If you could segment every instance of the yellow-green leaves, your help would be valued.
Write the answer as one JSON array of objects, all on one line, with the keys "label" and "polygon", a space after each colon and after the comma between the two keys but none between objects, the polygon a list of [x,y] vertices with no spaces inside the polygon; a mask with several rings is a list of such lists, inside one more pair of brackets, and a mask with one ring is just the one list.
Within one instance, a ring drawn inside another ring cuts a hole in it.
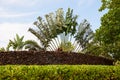
[{"label": "yellow-green leaves", "polygon": [[0,80],[120,80],[120,66],[106,66],[96,65],[98,66],[94,65],[44,65],[46,66],[32,65],[27,66],[25,65],[8,65],[4,66],[0,66]]}]

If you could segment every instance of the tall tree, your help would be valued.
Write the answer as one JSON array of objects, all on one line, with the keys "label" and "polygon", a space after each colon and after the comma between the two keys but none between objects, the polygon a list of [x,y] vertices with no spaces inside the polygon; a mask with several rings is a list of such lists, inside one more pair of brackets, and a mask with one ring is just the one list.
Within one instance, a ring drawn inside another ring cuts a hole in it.
[{"label": "tall tree", "polygon": [[107,13],[102,16],[104,17],[101,17],[101,25],[99,29],[97,30],[96,31],[96,41],[97,39],[102,47],[103,45],[106,49],[106,53],[107,52],[106,54],[111,54],[113,57],[120,60],[120,43],[119,45],[120,41],[120,1],[118,0],[102,0],[102,5],[99,10],[100,11],[102,11],[106,9],[109,11]]}]

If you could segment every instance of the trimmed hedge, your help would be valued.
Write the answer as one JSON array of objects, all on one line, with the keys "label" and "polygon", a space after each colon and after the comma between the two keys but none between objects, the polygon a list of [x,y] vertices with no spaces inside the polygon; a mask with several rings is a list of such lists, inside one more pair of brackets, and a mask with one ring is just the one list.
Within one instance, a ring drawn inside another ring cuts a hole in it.
[{"label": "trimmed hedge", "polygon": [[68,52],[56,51],[42,51],[38,52],[34,51],[11,51],[9,52],[0,52],[0,65],[5,65],[9,64],[14,65],[19,65],[17,64],[22,65],[52,65],[50,64],[59,65],[65,64],[74,65],[82,64],[97,65],[113,65],[113,61],[115,60],[108,59],[101,57],[95,56],[84,54],[72,52]]},{"label": "trimmed hedge", "polygon": [[8,65],[4,66],[0,66],[0,80],[120,80],[120,66],[106,66],[96,65],[98,66],[94,65],[43,65],[45,66],[31,65],[28,66],[24,65]]}]

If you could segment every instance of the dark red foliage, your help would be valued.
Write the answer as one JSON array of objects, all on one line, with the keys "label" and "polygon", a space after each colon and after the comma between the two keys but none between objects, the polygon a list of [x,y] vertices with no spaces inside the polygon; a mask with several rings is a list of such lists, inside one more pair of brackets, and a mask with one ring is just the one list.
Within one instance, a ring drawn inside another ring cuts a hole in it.
[{"label": "dark red foliage", "polygon": [[113,60],[111,60],[101,57],[92,56],[78,53],[68,52],[70,53],[59,51],[55,51],[57,52],[51,51],[45,51],[47,52],[43,51],[38,52],[32,51],[12,51],[8,52],[1,52],[0,55],[0,65],[12,64],[12,65],[16,64],[29,65],[46,65],[50,64],[48,65],[53,64],[68,64],[72,65],[83,64],[101,65],[111,65],[113,64]]}]

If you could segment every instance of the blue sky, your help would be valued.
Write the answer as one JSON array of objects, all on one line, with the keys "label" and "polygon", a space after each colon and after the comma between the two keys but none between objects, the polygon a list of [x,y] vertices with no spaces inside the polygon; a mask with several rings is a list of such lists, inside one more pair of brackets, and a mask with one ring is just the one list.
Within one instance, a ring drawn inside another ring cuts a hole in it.
[{"label": "blue sky", "polygon": [[36,39],[28,30],[29,27],[33,27],[33,22],[37,20],[35,19],[39,16],[44,17],[44,15],[51,12],[55,12],[58,8],[63,8],[64,11],[68,10],[66,9],[68,8],[72,8],[74,10],[74,14],[75,14],[79,15],[78,20],[79,24],[83,19],[87,19],[90,23],[92,26],[92,30],[94,31],[99,28],[100,24],[100,17],[105,13],[103,12],[99,12],[98,9],[100,8],[101,4],[100,0],[0,0],[0,47],[6,47],[6,46],[9,41],[9,39],[13,39],[17,33],[21,36],[25,35],[25,40],[30,39]]}]

